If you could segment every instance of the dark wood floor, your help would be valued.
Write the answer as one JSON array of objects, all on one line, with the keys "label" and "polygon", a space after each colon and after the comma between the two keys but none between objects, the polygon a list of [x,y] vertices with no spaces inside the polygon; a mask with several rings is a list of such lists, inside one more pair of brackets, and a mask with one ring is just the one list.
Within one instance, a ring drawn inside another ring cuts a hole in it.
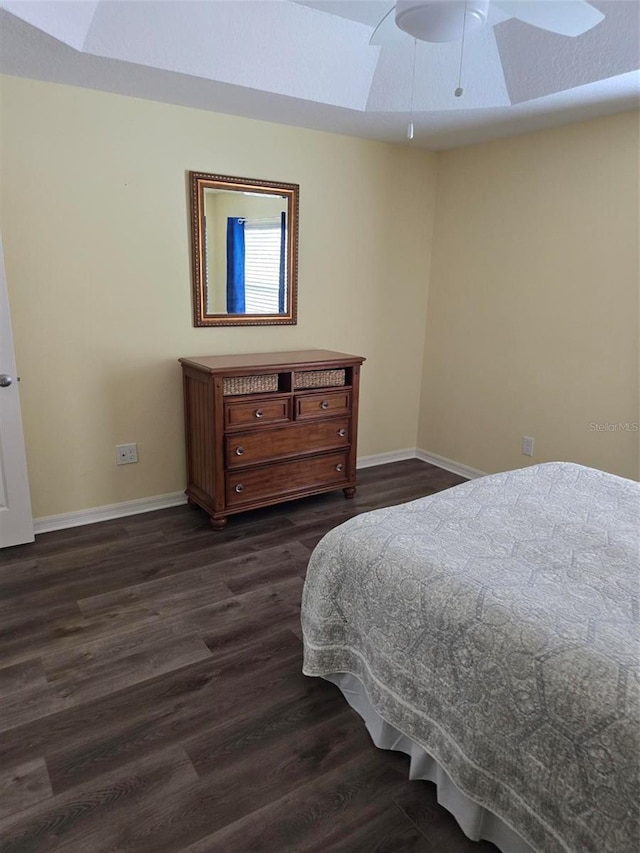
[{"label": "dark wood floor", "polygon": [[436,801],[434,785],[407,781],[408,758],[374,748],[361,721],[332,684],[302,676],[299,605],[306,565],[312,548],[326,531],[356,513],[420,497],[461,482],[461,478],[415,460],[362,470],[356,499],[346,502],[340,492],[233,517],[223,532],[212,532],[203,513],[183,507],[39,536],[34,544],[0,551],[0,850],[4,853],[115,853],[214,853],[313,851],[423,851],[427,853],[497,853],[492,844],[470,842]]}]

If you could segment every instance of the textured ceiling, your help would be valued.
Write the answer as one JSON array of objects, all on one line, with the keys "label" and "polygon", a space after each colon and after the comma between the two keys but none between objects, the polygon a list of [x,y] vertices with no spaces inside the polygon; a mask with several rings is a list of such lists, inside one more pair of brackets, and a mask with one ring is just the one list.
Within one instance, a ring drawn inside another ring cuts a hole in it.
[{"label": "textured ceiling", "polygon": [[407,36],[388,48],[368,45],[376,24],[393,5],[387,0],[202,0],[85,0],[0,0],[0,68],[3,72],[274,121],[390,141],[405,142],[408,116],[413,103],[414,144],[436,149],[456,146],[638,107],[640,100],[640,0],[592,0],[592,5],[604,13],[605,19],[589,32],[574,38],[556,35],[509,17],[497,4],[490,7],[489,25],[466,39],[462,59],[462,98],[454,97],[460,66],[460,43],[436,44],[417,43],[415,50],[415,83],[412,97],[414,41]]}]

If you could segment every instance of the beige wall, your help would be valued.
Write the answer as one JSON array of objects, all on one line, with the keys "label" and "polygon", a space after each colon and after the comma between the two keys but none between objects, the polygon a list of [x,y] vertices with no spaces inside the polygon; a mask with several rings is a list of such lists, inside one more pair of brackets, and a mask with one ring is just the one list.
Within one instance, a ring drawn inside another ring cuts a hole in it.
[{"label": "beige wall", "polygon": [[[638,422],[638,115],[627,114],[443,154],[270,124],[75,88],[5,77],[0,79],[3,99],[0,213],[16,347],[34,514],[39,517],[178,491],[184,487],[179,356],[325,347],[364,355],[359,456],[417,447],[488,472],[551,459],[568,459],[637,478],[639,433],[591,430],[590,424]],[[299,321],[298,326],[195,330],[192,321],[186,172],[191,169],[301,184]],[[137,441],[140,463],[116,468],[114,444]],[[532,461],[519,454],[522,434],[535,436],[537,450]]]},{"label": "beige wall", "polygon": [[[40,517],[181,490],[185,485],[179,356],[319,348],[364,354],[359,455],[416,446],[428,275],[435,190],[436,156],[417,150],[215,114],[76,88],[6,77],[2,79],[1,221],[18,364],[34,517]],[[300,183],[299,321],[297,326],[196,329],[192,325],[186,171],[195,170]],[[139,464],[116,468],[114,445],[136,441],[139,447]]]},{"label": "beige wall", "polygon": [[[418,447],[490,473],[550,459],[574,461],[637,479],[639,433],[591,425],[637,424],[640,419],[638,393],[639,197],[639,151],[638,114],[629,113],[440,155]],[[522,435],[535,437],[535,457],[531,460],[519,453]]]}]

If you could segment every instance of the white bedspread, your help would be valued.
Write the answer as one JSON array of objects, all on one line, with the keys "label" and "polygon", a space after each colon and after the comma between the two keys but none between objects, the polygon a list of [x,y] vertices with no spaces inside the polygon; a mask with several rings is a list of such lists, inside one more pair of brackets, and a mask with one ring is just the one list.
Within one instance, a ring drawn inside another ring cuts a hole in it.
[{"label": "white bedspread", "polygon": [[570,463],[551,463],[479,479],[414,502],[357,516],[329,533],[316,547],[310,562],[303,596],[304,672],[315,677],[350,672],[361,681],[376,712],[435,758],[462,793],[494,813],[540,853],[638,853],[639,672],[638,649],[640,484]]}]

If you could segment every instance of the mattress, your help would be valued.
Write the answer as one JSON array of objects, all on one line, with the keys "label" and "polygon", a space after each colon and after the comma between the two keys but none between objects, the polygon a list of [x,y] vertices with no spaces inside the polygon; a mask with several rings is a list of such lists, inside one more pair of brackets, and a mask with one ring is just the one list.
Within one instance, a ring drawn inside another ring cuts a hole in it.
[{"label": "mattress", "polygon": [[509,853],[522,841],[537,853],[638,853],[638,766],[640,722],[638,640],[640,484],[571,463],[551,463],[482,478],[415,502],[359,515],[325,535],[311,555],[303,595],[304,674],[338,680],[341,673],[355,678],[372,712],[433,762],[464,800],[492,816],[508,831],[504,839],[489,838]]}]

